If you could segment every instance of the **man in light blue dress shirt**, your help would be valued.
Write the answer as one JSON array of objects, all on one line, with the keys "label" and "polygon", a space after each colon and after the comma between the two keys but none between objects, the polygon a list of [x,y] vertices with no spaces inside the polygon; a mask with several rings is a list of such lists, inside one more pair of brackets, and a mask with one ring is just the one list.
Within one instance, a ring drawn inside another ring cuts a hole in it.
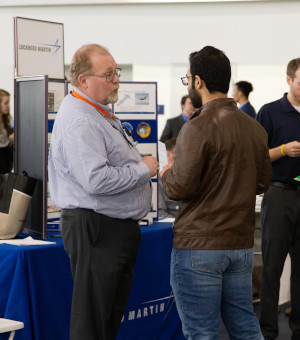
[{"label": "man in light blue dress shirt", "polygon": [[129,295],[133,277],[133,269],[140,240],[140,230],[138,222],[149,212],[151,204],[151,194],[150,177],[157,175],[158,161],[150,156],[141,158],[132,138],[124,129],[119,119],[113,115],[107,104],[117,103],[120,71],[114,59],[108,51],[100,45],[90,44],[81,47],[73,57],[70,68],[70,77],[74,90],[64,98],[56,118],[52,134],[48,167],[51,198],[58,207],[62,208],[61,219],[61,228],[65,249],[70,258],[72,274],[74,279],[74,286],[71,315],[70,340],[88,339],[111,340],[116,338]]}]

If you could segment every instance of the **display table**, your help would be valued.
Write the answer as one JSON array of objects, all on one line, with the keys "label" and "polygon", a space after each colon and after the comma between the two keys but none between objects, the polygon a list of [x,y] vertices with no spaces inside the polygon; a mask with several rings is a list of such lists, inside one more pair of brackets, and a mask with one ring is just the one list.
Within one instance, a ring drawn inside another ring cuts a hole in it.
[{"label": "display table", "polygon": [[[66,256],[61,239],[58,244],[42,246],[17,246],[2,244],[0,246],[0,317],[21,321],[24,323],[24,329],[17,331],[15,337],[16,340],[41,340],[68,339],[69,332],[68,327],[70,315],[73,282],[70,270],[68,257]],[[2,333],[0,339],[8,339]]]},{"label": "display table", "polygon": [[[64,250],[62,240],[50,236],[47,241],[55,241],[55,244],[42,246],[14,246],[0,243],[0,317],[24,322],[24,329],[18,331],[15,336],[15,340],[69,340],[69,325],[73,282],[71,274],[69,260]],[[181,330],[181,323],[179,319],[169,283],[170,269],[170,255],[172,247],[172,223],[155,223],[147,227],[141,227],[142,233],[140,248],[135,268],[133,285],[125,314],[119,331],[118,340],[184,340]],[[0,340],[8,338],[0,333]]]}]

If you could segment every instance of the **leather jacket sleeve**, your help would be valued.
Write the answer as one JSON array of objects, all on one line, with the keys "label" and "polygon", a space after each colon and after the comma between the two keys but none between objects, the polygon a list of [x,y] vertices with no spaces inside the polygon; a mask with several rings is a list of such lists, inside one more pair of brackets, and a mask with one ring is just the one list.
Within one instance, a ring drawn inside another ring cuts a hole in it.
[{"label": "leather jacket sleeve", "polygon": [[266,147],[264,151],[262,164],[263,164],[257,177],[257,190],[256,194],[258,195],[263,193],[267,191],[270,185],[272,176],[272,164],[270,159],[269,150],[267,146],[267,140],[268,138],[266,133]]},{"label": "leather jacket sleeve", "polygon": [[202,135],[199,136],[199,128],[198,128],[191,124],[186,123],[182,128],[177,138],[175,159],[172,168],[165,172],[162,178],[165,192],[168,197],[173,200],[188,200],[195,196],[199,191],[202,170],[205,165],[207,156],[207,146],[208,144],[204,135],[201,130]]}]

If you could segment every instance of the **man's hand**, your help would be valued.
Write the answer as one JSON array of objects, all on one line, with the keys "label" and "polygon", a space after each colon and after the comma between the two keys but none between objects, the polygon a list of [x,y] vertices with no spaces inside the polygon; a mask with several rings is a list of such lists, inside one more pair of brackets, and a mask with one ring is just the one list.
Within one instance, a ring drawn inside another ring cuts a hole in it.
[{"label": "man's hand", "polygon": [[148,167],[150,169],[151,177],[154,177],[157,173],[159,169],[159,164],[157,160],[154,157],[150,156],[144,156],[142,159],[142,160]]},{"label": "man's hand", "polygon": [[288,143],[283,146],[283,150],[286,155],[290,157],[300,157],[300,142],[296,141],[294,141],[289,143]]},{"label": "man's hand", "polygon": [[295,141],[282,145],[281,145],[272,149],[269,149],[269,151],[271,162],[273,162],[286,156],[291,157],[300,157],[300,142],[296,141]]},{"label": "man's hand", "polygon": [[169,164],[164,167],[160,173],[161,178],[162,177],[166,170],[170,169],[172,166],[173,162]]}]

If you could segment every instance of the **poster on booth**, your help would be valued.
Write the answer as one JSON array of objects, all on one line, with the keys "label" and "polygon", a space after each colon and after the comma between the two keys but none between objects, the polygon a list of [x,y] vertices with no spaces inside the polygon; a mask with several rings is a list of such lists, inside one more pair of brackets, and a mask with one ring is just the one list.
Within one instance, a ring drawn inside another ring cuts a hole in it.
[{"label": "poster on booth", "polygon": [[[123,125],[129,130],[137,144],[136,146],[142,156],[152,156],[157,159],[157,82],[120,82],[118,102],[111,107],[115,115],[121,120]],[[144,224],[151,224],[151,220],[158,218],[158,210],[157,206],[158,201],[157,180],[157,175],[151,179],[152,185],[152,201],[151,210],[145,218]]]},{"label": "poster on booth", "polygon": [[15,47],[15,76],[48,75],[48,78],[57,79],[64,79],[64,52],[63,29],[63,24],[61,23],[51,22],[19,17],[14,17]]}]

